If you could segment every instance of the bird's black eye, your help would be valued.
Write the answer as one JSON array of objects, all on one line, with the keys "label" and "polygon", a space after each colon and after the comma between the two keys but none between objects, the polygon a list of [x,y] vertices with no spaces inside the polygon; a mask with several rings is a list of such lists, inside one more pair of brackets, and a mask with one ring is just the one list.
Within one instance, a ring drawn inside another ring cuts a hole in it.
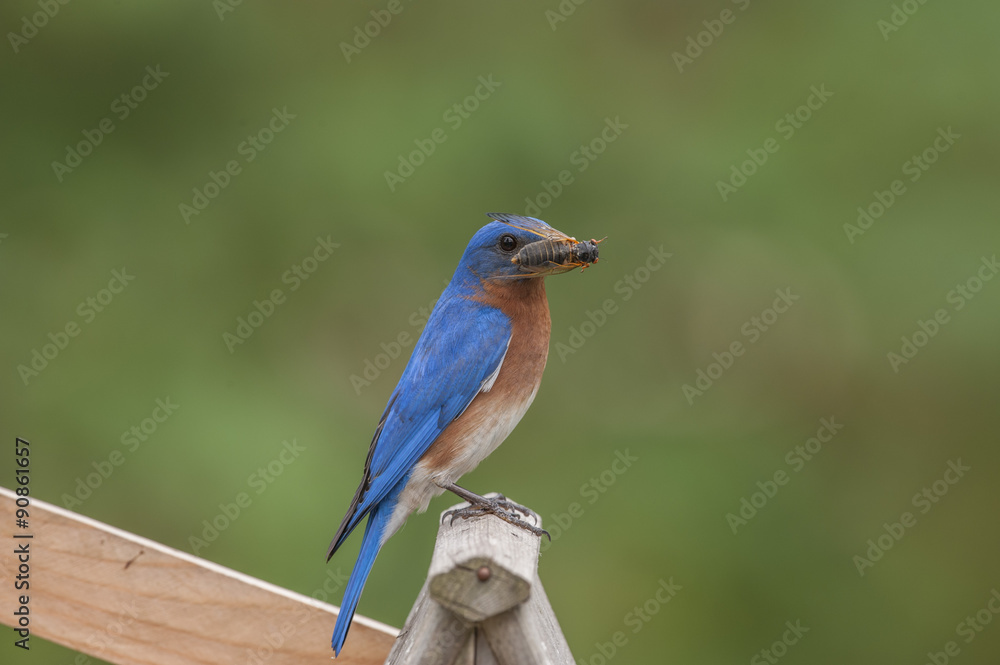
[{"label": "bird's black eye", "polygon": [[505,234],[500,237],[498,244],[501,250],[508,252],[512,251],[516,248],[517,244],[517,240],[513,235],[509,234]]}]

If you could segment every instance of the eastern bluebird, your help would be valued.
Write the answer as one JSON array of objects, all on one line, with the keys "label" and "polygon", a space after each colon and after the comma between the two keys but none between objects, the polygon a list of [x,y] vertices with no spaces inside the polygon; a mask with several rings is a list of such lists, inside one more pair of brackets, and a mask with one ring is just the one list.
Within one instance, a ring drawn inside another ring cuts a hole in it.
[{"label": "eastern bluebird", "polygon": [[365,583],[378,552],[414,510],[425,512],[431,499],[449,489],[470,503],[473,514],[491,513],[540,535],[542,531],[517,518],[517,509],[527,516],[531,512],[504,499],[485,499],[454,484],[464,474],[471,471],[506,438],[526,412],[538,389],[547,357],[551,323],[542,277],[597,262],[597,240],[580,243],[536,218],[490,213],[492,220],[472,237],[453,277],[436,304],[376,428],[359,486],[329,549],[328,561],[362,519],[368,516],[359,556],[348,582],[332,638],[332,647],[339,656]]}]

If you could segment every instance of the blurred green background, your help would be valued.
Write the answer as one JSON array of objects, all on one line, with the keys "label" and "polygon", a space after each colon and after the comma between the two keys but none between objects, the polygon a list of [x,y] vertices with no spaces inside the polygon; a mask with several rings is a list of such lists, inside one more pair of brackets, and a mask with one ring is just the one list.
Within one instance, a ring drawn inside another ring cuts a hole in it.
[{"label": "blurred green background", "polygon": [[[556,538],[541,557],[540,575],[578,663],[603,663],[599,645],[624,632],[616,663],[761,663],[790,620],[810,629],[781,655],[788,663],[921,663],[956,640],[962,665],[998,662],[1000,620],[964,638],[959,624],[982,610],[1000,582],[997,471],[999,282],[988,262],[1000,249],[996,3],[906,3],[608,2],[402,3],[389,15],[385,4],[69,3],[32,32],[39,4],[18,0],[0,8],[7,44],[0,63],[3,146],[0,239],[4,478],[11,484],[14,435],[32,440],[34,496],[62,505],[118,449],[125,461],[73,510],[183,550],[238,492],[249,492],[253,504],[198,555],[307,595],[322,587],[328,571],[349,571],[360,540],[356,535],[328,566],[323,553],[358,483],[370,436],[427,313],[486,211],[529,212],[580,238],[609,236],[597,267],[547,280],[553,323],[549,363],[540,393],[516,432],[464,484],[478,492],[501,491],[540,512]],[[400,627],[424,579],[441,511],[456,501],[442,496],[384,548],[360,604],[360,613]],[[241,345],[224,339],[276,288],[285,297]],[[73,322],[80,330],[35,375],[23,369]],[[179,407],[142,442],[127,433],[153,415],[159,398]],[[401,182],[386,181],[437,129],[435,150]],[[135,278],[98,312],[89,304],[122,268]],[[844,426],[816,454],[799,455],[825,418]],[[71,651],[34,640],[32,662],[71,663]],[[880,536],[894,545],[860,575],[858,560]],[[861,207],[877,210],[894,199],[863,233],[850,232]],[[896,543],[885,531],[908,510],[917,520]],[[921,346],[907,363],[890,363],[905,337]],[[783,313],[768,312],[779,289],[799,298]],[[412,340],[396,359],[378,357],[403,332]],[[319,237],[339,245],[326,260],[310,263]],[[669,580],[681,587],[666,606],[649,600]],[[286,440],[304,449],[288,464],[276,463]],[[195,216],[179,208],[196,203],[194,189],[212,197]],[[700,396],[690,392],[701,371],[716,376]],[[294,290],[294,266],[315,269]],[[959,478],[946,470],[957,460],[972,469]],[[638,459],[615,474],[616,453]],[[269,463],[280,475],[256,485]]]}]

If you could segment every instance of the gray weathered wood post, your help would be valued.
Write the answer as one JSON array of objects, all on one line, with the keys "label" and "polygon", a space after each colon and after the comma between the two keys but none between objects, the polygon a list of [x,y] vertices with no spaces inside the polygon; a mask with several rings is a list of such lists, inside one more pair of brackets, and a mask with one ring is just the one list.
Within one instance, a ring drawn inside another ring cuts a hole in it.
[{"label": "gray weathered wood post", "polygon": [[467,519],[445,520],[441,523],[427,579],[387,660],[387,665],[573,665],[573,658],[537,574],[541,538],[490,515]]}]

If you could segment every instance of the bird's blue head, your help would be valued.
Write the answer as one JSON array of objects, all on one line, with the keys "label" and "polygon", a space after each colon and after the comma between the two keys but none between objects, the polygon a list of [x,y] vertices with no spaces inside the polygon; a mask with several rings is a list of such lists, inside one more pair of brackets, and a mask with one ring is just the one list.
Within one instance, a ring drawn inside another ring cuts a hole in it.
[{"label": "bird's blue head", "polygon": [[529,279],[568,271],[578,267],[584,267],[597,261],[597,241],[580,242],[536,218],[500,213],[487,213],[494,221],[481,228],[472,238],[463,255],[455,276],[463,282],[474,275],[480,281]]}]

